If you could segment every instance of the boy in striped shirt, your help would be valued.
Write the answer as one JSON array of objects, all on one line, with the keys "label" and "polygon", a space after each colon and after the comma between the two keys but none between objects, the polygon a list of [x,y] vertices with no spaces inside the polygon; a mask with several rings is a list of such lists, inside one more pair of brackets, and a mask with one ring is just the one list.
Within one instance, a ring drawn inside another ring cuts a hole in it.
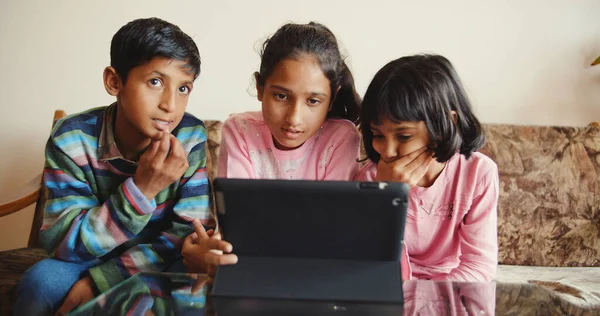
[{"label": "boy in striped shirt", "polygon": [[111,65],[104,70],[104,85],[109,94],[116,97],[116,102],[107,107],[96,108],[67,117],[57,123],[47,144],[44,180],[47,196],[40,239],[50,256],[29,269],[19,283],[15,312],[20,315],[37,315],[67,312],[139,271],[177,271],[182,268],[180,251],[183,239],[193,231],[192,220],[199,219],[205,226],[210,219],[209,204],[210,187],[206,172],[206,131],[202,121],[185,112],[189,95],[200,72],[200,56],[194,41],[175,25],[156,18],[134,20],[122,27],[114,36],[111,43]]}]

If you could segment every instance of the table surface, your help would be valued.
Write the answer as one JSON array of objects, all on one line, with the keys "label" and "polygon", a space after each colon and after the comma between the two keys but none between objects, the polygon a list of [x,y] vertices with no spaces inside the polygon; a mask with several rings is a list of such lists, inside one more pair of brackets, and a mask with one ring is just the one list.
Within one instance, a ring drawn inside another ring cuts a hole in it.
[{"label": "table surface", "polygon": [[374,304],[351,302],[262,300],[258,299],[211,298],[208,277],[202,274],[157,273],[140,273],[124,281],[73,311],[70,315],[522,315],[600,315],[600,306],[595,308],[578,306],[562,298],[551,291],[539,285],[491,282],[475,283],[456,283],[445,281],[412,280],[403,282],[404,298],[404,305],[386,304]]}]

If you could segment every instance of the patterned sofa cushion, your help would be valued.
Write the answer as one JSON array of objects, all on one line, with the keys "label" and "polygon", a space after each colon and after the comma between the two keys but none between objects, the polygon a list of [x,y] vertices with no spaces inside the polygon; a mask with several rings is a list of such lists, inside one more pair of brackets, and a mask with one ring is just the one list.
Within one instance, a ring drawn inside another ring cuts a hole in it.
[{"label": "patterned sofa cushion", "polygon": [[222,122],[213,120],[204,121],[207,131],[208,136],[207,143],[207,159],[206,168],[208,172],[209,179],[215,179],[217,175],[218,165],[218,157],[220,148],[221,138],[221,134]]},{"label": "patterned sofa cushion", "polygon": [[503,264],[557,267],[563,266],[600,267],[600,129],[594,126],[580,127],[521,126],[511,125],[486,125],[487,143],[482,151],[491,157],[499,166],[500,180],[500,197],[498,213],[499,262]]},{"label": "patterned sofa cushion", "polygon": [[[500,264],[562,267],[573,266],[600,267],[600,129],[596,126],[578,127],[522,126],[484,124],[488,142],[481,151],[490,156],[499,166],[501,188],[498,215],[499,260]],[[222,124],[218,121],[205,121],[209,136],[208,140],[210,167],[207,166],[212,180],[216,176]]]}]

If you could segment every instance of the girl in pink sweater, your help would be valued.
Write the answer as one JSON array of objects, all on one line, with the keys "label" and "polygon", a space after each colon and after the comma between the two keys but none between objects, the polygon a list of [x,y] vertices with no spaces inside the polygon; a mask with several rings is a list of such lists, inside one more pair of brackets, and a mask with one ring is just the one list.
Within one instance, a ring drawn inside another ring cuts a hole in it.
[{"label": "girl in pink sweater", "polygon": [[332,180],[351,180],[359,170],[356,161],[359,153],[360,136],[354,123],[358,120],[360,98],[355,90],[353,77],[340,54],[336,38],[330,30],[321,24],[312,22],[308,24],[286,24],[264,43],[260,68],[255,74],[257,97],[262,105],[262,111],[230,115],[223,125],[218,170],[218,177],[235,178]]},{"label": "girl in pink sweater", "polygon": [[405,257],[403,261],[403,277],[407,271],[413,278],[460,281],[482,281],[494,278],[497,264],[497,211],[499,183],[497,166],[489,157],[475,151],[483,146],[485,140],[481,125],[473,113],[469,101],[458,76],[452,65],[446,58],[436,55],[418,55],[399,58],[389,63],[378,72],[368,87],[362,104],[360,122],[364,145],[369,161],[359,173],[356,179],[364,181],[401,181],[411,185],[405,235]]},{"label": "girl in pink sweater", "polygon": [[[321,24],[312,22],[308,24],[286,24],[264,43],[260,68],[255,74],[257,96],[262,105],[262,111],[234,114],[227,119],[222,128],[221,148],[218,165],[218,177],[228,178],[295,179],[318,180],[351,180],[357,175],[360,135],[355,124],[358,119],[360,98],[355,90],[353,76],[341,56],[336,38],[330,30]],[[186,238],[182,250],[185,264],[191,272],[213,272],[216,265],[237,264],[237,257],[230,253],[233,246],[211,230],[206,232],[201,224],[194,223],[196,232]]]}]

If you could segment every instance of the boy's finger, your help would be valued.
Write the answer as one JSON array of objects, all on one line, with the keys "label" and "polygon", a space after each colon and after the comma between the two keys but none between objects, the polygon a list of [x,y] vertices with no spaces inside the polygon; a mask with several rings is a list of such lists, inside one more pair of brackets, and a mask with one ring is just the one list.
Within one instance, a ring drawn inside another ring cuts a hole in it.
[{"label": "boy's finger", "polygon": [[203,226],[198,219],[194,219],[192,222],[194,229],[195,233],[197,234],[198,238],[203,239],[209,239],[209,236],[208,236],[206,231]]},{"label": "boy's finger", "polygon": [[212,250],[219,250],[228,253],[232,252],[233,248],[231,244],[229,242],[214,238],[210,238],[205,241],[208,248]]},{"label": "boy's finger", "polygon": [[170,143],[171,153],[169,157],[174,159],[177,158],[177,159],[186,158],[185,152],[183,148],[183,147],[179,141],[174,135],[170,134]]},{"label": "boy's finger", "polygon": [[143,156],[147,156],[145,157],[151,158],[155,156],[157,151],[160,144],[160,140],[152,140],[151,144],[149,145],[147,149],[142,155]]},{"label": "boy's finger", "polygon": [[168,153],[170,148],[170,136],[171,134],[165,131],[166,132],[163,132],[162,136],[159,142],[159,147],[156,154],[156,158],[163,160],[166,159]]},{"label": "boy's finger", "polygon": [[194,236],[197,233],[192,233],[188,235],[184,240],[184,245],[187,244],[193,244],[195,239],[198,237]]},{"label": "boy's finger", "polygon": [[218,266],[213,265],[209,265],[206,270],[207,270],[206,272],[209,277],[214,277],[216,273],[217,267]]},{"label": "boy's finger", "polygon": [[207,281],[208,280],[206,276],[201,276],[195,280],[193,287],[192,285],[191,293],[194,295],[196,294],[206,285]]},{"label": "boy's finger", "polygon": [[228,254],[220,255],[210,252],[208,252],[205,257],[207,264],[218,266],[221,265],[229,265],[236,264],[238,261],[238,257],[234,254]]}]

